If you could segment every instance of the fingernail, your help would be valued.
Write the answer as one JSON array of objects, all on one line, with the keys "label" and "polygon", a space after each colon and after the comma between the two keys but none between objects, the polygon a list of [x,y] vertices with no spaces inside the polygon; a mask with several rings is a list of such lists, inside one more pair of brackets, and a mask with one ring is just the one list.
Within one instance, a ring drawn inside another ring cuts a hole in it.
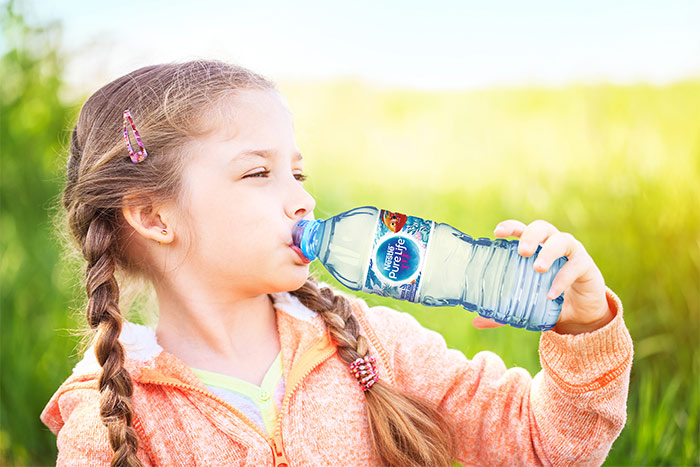
[{"label": "fingernail", "polygon": [[530,246],[528,243],[524,242],[520,242],[519,247],[519,251],[524,253],[530,251]]},{"label": "fingernail", "polygon": [[545,264],[544,260],[540,259],[539,259],[534,263],[534,267],[537,268],[541,269],[544,268]]}]

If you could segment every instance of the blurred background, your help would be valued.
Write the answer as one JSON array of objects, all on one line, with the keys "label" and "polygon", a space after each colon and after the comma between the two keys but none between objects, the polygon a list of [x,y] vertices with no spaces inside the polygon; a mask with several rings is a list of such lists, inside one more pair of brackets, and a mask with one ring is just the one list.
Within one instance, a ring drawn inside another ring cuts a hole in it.
[{"label": "blurred background", "polygon": [[[636,345],[626,424],[605,465],[700,465],[700,212],[700,1],[543,2],[381,2],[259,2],[256,7],[240,2],[95,2],[67,0],[60,2],[3,2],[0,72],[1,166],[0,260],[1,322],[0,465],[45,465],[55,463],[55,437],[38,420],[43,407],[80,357],[74,330],[84,328],[82,268],[66,257],[55,225],[70,133],[82,102],[101,85],[144,64],[202,57],[238,62],[277,81],[295,115],[298,143],[305,156],[308,189],[317,199],[316,217],[323,218],[360,205],[373,205],[450,224],[473,236],[492,236],[495,225],[503,219],[544,219],[581,240],[625,305],[625,318]],[[457,308],[429,309],[361,294],[371,304],[385,304],[410,313],[470,358],[480,350],[493,350],[509,365],[539,372],[538,333],[509,328],[476,331],[470,324],[473,314]],[[315,264],[315,274],[341,287]]]}]

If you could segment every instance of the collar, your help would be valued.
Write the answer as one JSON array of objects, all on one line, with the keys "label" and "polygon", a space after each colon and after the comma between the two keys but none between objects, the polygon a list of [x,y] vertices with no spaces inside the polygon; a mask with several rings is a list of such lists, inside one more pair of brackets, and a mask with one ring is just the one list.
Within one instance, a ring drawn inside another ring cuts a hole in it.
[{"label": "collar", "polygon": [[[165,353],[163,349],[158,343],[155,329],[151,327],[124,320],[119,339],[125,350],[126,366],[154,369],[156,358]],[[274,300],[274,306],[278,313],[278,327],[282,344],[292,344],[284,331],[285,327],[281,325],[281,321],[292,324],[294,328],[302,328],[307,334],[311,330],[311,335],[317,339],[325,333],[325,325],[319,315],[305,306],[294,296],[287,292],[271,294]],[[93,343],[86,351],[82,359],[73,369],[73,376],[93,374],[100,371],[101,367],[95,355],[95,347]],[[295,332],[297,344],[301,343],[301,335]]]}]

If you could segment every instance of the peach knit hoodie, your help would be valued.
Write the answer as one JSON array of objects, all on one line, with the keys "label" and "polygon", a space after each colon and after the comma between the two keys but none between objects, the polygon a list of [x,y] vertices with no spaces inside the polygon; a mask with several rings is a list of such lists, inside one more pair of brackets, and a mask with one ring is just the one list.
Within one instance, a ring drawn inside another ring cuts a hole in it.
[{"label": "peach knit hoodie", "polygon": [[[602,329],[579,335],[561,335],[551,331],[541,333],[539,350],[542,369],[533,379],[524,368],[506,368],[502,360],[492,352],[480,352],[470,360],[457,350],[447,348],[442,335],[422,327],[411,315],[384,307],[369,308],[361,299],[353,299],[355,313],[376,357],[381,378],[394,387],[434,403],[456,426],[459,443],[458,461],[465,465],[600,465],[625,424],[627,395],[633,348],[618,299],[609,289],[606,298],[616,317]],[[120,338],[128,351],[126,366],[134,381],[134,426],[139,438],[138,456],[144,465],[175,466],[211,465],[368,466],[381,465],[371,445],[363,391],[338,356],[320,317],[287,293],[274,295],[286,390],[275,434],[269,438],[252,420],[209,392],[185,364],[158,346],[152,329],[127,323]],[[90,350],[41,413],[41,420],[57,435],[58,465],[108,465],[112,454],[99,414],[98,363]]]}]

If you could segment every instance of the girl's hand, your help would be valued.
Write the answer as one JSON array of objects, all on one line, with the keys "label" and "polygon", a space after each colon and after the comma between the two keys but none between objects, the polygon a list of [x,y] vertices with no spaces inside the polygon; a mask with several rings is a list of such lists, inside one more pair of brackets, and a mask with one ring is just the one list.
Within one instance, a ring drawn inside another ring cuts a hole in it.
[{"label": "girl's hand", "polygon": [[[614,316],[607,304],[604,279],[600,271],[581,243],[570,234],[560,232],[551,224],[542,220],[535,221],[528,225],[516,220],[506,220],[497,225],[494,233],[495,237],[505,238],[511,236],[520,237],[518,253],[527,258],[534,254],[539,244],[543,245],[534,266],[535,271],[542,273],[548,271],[555,260],[565,255],[569,260],[556,275],[547,297],[552,300],[564,292],[564,300],[561,314],[553,331],[563,334],[576,334],[593,331],[603,326],[612,320]],[[503,325],[477,315],[471,323],[478,329],[498,327]]]}]

